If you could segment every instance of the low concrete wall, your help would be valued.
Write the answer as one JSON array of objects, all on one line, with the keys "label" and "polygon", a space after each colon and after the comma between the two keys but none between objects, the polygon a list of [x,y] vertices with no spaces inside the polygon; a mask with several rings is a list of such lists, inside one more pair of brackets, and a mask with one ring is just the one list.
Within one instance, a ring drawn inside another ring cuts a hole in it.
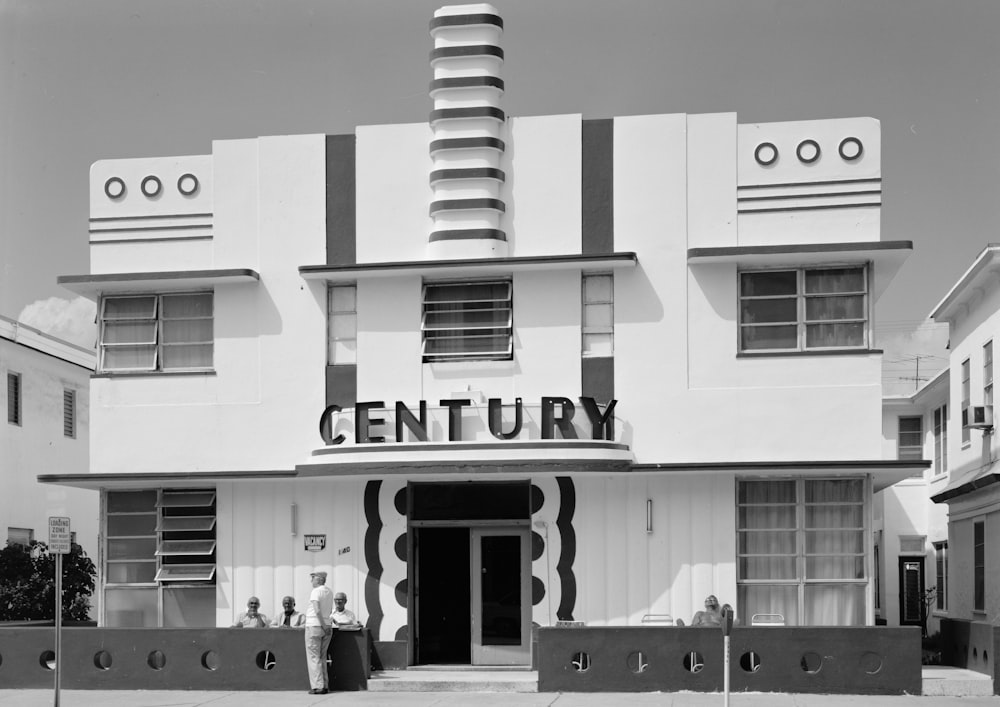
[{"label": "low concrete wall", "polygon": [[[62,633],[62,652],[61,687],[68,689],[280,690],[307,690],[309,685],[304,646],[304,631],[300,629],[219,629],[65,628]],[[54,685],[53,661],[56,633],[50,628],[2,628],[0,632],[0,686],[7,688],[45,688]],[[335,633],[331,648],[330,681],[334,690],[365,690],[370,676],[370,636],[367,630]]]},{"label": "low concrete wall", "polygon": [[[735,627],[731,637],[730,687],[733,692],[749,691],[827,694],[921,694],[921,643],[919,627]],[[662,627],[585,627],[581,628],[540,628],[538,634],[539,691],[548,692],[569,692],[722,691],[724,678],[724,643],[720,628]]]},{"label": "low concrete wall", "polygon": [[1000,628],[988,623],[942,618],[940,622],[940,645],[943,664],[973,670],[990,676],[994,683],[993,693],[1000,696],[1000,686],[997,679],[1000,659]]}]

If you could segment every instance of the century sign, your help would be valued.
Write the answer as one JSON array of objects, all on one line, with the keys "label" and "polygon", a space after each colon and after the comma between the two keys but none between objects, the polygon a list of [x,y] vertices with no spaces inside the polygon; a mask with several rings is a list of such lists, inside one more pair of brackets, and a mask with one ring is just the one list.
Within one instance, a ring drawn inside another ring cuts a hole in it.
[{"label": "century sign", "polygon": [[[541,439],[556,439],[556,429],[563,439],[576,439],[578,435],[572,421],[576,412],[576,406],[568,397],[541,397]],[[402,401],[395,401],[395,441],[404,441],[404,427],[418,441],[428,441],[427,401],[420,400],[416,416]],[[354,423],[356,443],[385,443],[385,435],[373,434],[372,428],[386,425],[386,419],[371,416],[372,411],[388,409],[383,401],[356,402]],[[591,426],[591,438],[595,440],[613,440],[613,412],[618,400],[611,400],[603,411],[593,397],[578,397]],[[512,440],[521,433],[523,420],[522,399],[517,397],[514,406],[514,421],[512,427],[505,431],[502,422],[503,404],[501,398],[490,398],[488,402],[488,427],[491,434],[499,440]],[[472,405],[471,399],[443,399],[439,404],[448,410],[448,441],[462,441],[462,409]],[[343,434],[333,435],[333,415],[344,410],[340,405],[332,404],[325,409],[320,418],[319,426],[321,437],[326,445],[340,445],[346,440]]]}]

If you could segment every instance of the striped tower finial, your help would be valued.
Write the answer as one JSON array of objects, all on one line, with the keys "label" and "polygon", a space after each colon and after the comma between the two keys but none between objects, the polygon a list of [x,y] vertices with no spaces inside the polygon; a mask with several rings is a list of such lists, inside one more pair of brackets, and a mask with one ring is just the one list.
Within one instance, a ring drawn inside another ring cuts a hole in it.
[{"label": "striped tower finial", "polygon": [[508,256],[506,235],[501,226],[506,207],[502,197],[505,175],[500,166],[505,147],[506,117],[499,104],[505,84],[500,76],[504,55],[499,43],[504,23],[494,7],[487,3],[443,7],[436,11],[429,26],[435,44],[429,59],[434,72],[429,91],[435,105],[429,119],[433,134],[429,150],[433,164],[429,179],[434,195],[429,211],[433,221],[427,252],[430,259],[452,259]]}]

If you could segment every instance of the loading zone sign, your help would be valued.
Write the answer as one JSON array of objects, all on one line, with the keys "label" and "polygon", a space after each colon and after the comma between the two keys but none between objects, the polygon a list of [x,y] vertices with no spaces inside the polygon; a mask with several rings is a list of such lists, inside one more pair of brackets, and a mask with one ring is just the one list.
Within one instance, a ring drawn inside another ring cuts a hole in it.
[{"label": "loading zone sign", "polygon": [[306,551],[317,552],[324,550],[326,545],[326,534],[306,534],[304,537],[304,545]]},{"label": "loading zone sign", "polygon": [[48,540],[48,551],[53,554],[67,554],[71,552],[71,540],[70,517],[49,517]]}]

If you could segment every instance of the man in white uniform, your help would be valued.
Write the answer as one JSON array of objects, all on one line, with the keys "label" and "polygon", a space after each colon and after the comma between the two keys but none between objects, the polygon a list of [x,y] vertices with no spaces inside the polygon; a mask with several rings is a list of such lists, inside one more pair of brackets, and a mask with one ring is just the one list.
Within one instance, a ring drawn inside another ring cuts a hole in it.
[{"label": "man in white uniform", "polygon": [[333,591],[325,585],[327,578],[327,572],[317,571],[310,574],[312,589],[306,611],[305,634],[305,647],[311,687],[308,694],[328,694],[328,680],[326,658],[332,638],[332,628],[329,618],[333,610]]}]

